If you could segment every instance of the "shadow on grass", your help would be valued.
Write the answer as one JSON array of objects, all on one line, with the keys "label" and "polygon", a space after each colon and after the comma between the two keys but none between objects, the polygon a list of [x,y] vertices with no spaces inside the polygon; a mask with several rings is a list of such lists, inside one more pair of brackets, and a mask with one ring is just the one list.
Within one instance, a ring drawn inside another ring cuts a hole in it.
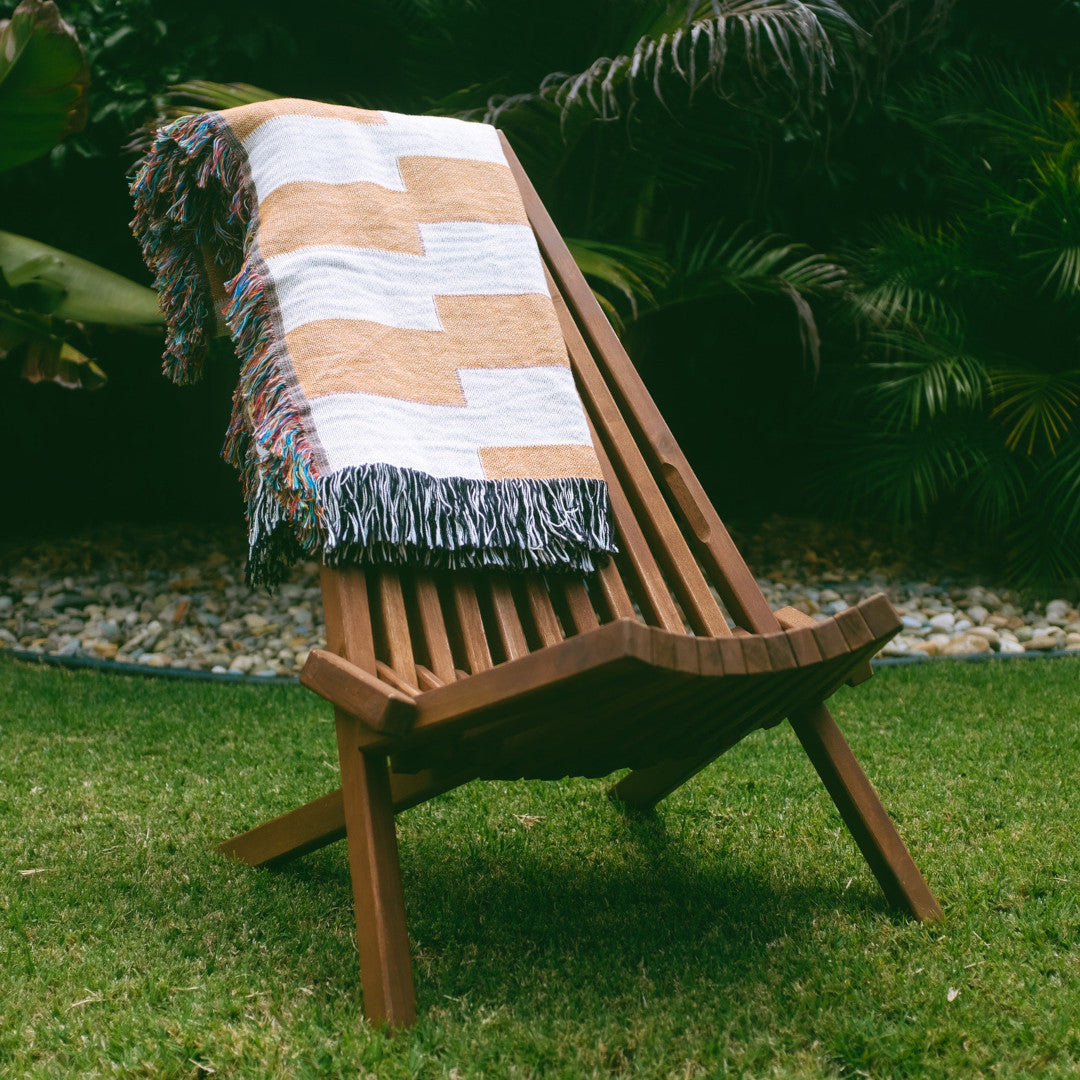
[{"label": "shadow on grass", "polygon": [[[646,971],[654,1007],[664,1007],[656,995],[678,997],[690,983],[730,992],[773,974],[795,979],[823,926],[845,926],[890,915],[901,923],[869,876],[848,885],[828,879],[827,860],[811,860],[821,883],[807,882],[804,869],[769,872],[727,852],[699,858],[668,836],[661,818],[624,816],[616,828],[619,838],[567,843],[567,851],[552,845],[515,851],[512,860],[483,838],[461,849],[441,830],[403,845],[405,891],[420,1003],[442,997],[468,997],[470,1005],[528,1007],[554,985],[615,999],[635,990]],[[295,973],[313,982],[352,984],[358,962],[354,952],[340,953],[340,932],[353,933],[350,884],[344,846],[337,846],[272,871],[260,880],[333,900],[333,909],[348,925],[335,927],[332,967]],[[301,918],[288,925],[295,908],[277,909],[281,941],[312,930]],[[294,964],[286,949],[267,956],[271,964]],[[315,963],[328,954],[321,947],[308,955]]]}]

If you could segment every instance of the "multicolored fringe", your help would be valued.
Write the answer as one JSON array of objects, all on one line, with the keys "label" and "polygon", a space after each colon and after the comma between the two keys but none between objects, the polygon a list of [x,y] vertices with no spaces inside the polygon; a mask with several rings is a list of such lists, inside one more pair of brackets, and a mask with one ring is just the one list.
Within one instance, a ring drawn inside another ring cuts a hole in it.
[{"label": "multicolored fringe", "polygon": [[213,113],[182,119],[162,129],[138,167],[130,188],[137,209],[131,225],[154,277],[154,285],[166,318],[167,332],[164,371],[177,384],[193,383],[200,377],[215,323],[212,298],[201,254],[211,248],[236,271],[255,236],[256,203],[253,191],[245,181],[246,163],[243,152],[225,122]]},{"label": "multicolored fringe", "polygon": [[244,150],[223,118],[210,113],[179,120],[160,130],[130,185],[136,211],[132,226],[154,278],[168,328],[163,370],[178,384],[199,379],[217,321],[202,253],[211,250],[223,274],[228,305],[223,315],[242,367],[222,456],[239,470],[247,508],[250,584],[273,586],[299,557],[321,558],[330,566],[348,563],[585,572],[595,569],[594,552],[614,552],[607,487],[602,481],[582,478],[490,481],[439,477],[379,463],[322,475],[317,455],[304,428],[286,351],[275,330],[272,292],[262,271],[256,240],[259,213]]},{"label": "multicolored fringe", "polygon": [[[466,478],[437,478],[411,469],[376,464],[341,470],[317,480],[318,502],[325,512],[326,529],[322,555],[326,565],[421,565],[451,569],[494,568],[513,570],[561,570],[585,573],[595,569],[594,559],[582,544],[582,533],[597,550],[611,549],[606,487],[602,481],[583,478],[485,481]],[[255,495],[248,522],[256,525],[248,573],[256,581],[274,581],[304,550],[285,523],[276,495],[264,486]]]}]

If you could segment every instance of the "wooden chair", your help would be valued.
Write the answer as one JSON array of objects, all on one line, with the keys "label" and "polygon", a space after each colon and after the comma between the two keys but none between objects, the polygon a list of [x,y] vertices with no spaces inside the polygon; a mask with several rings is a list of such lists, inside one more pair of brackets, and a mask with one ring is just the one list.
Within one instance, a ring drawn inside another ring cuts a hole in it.
[{"label": "wooden chair", "polygon": [[334,704],[342,788],[221,845],[219,850],[255,866],[277,863],[347,836],[367,1018],[401,1027],[415,1020],[414,991],[393,815],[476,778],[600,776],[629,767],[610,794],[628,807],[649,808],[750,732],[788,719],[888,898],[920,919],[940,919],[941,911],[823,701],[842,684],[869,676],[868,660],[902,625],[887,600],[878,595],[821,623],[789,607],[774,613],[698,482],[508,144],[503,142],[544,257],[563,333],[611,493],[621,554],[586,580],[550,576],[323,569],[327,649],[311,653],[301,682]]}]

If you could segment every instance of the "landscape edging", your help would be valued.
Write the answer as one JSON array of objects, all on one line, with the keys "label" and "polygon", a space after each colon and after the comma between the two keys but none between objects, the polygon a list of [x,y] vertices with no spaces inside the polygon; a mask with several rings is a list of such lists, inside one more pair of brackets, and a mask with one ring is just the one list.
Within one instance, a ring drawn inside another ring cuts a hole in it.
[{"label": "landscape edging", "polygon": [[[299,685],[299,678],[289,676],[258,676],[233,672],[227,673],[175,667],[159,667],[80,656],[61,656],[33,651],[3,648],[0,652],[0,658],[10,657],[18,661],[71,669],[87,669],[148,678],[183,679],[234,684],[283,685]],[[950,662],[974,663],[1019,660],[1036,660],[1080,656],[1077,650],[1056,649],[1036,652],[1010,653],[983,652],[978,654],[929,657],[925,656],[879,657],[871,661],[871,668],[911,666]]]}]

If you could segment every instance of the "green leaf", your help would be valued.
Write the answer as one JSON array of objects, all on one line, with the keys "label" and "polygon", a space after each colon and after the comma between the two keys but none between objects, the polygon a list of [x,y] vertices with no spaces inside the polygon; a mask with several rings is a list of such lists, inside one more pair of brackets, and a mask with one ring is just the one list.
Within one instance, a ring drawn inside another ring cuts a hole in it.
[{"label": "green leaf", "polygon": [[883,330],[872,335],[871,344],[882,350],[883,358],[867,365],[879,375],[869,390],[884,415],[903,428],[917,429],[923,419],[937,417],[956,408],[975,409],[982,403],[988,374],[981,359],[966,352],[954,341],[920,333],[914,326],[895,330]]},{"label": "green leaf", "polygon": [[213,110],[222,110],[256,102],[280,98],[281,94],[245,83],[232,83],[224,84],[206,80],[192,80],[169,87],[168,100],[177,109],[177,115]]},{"label": "green leaf", "polygon": [[158,128],[181,117],[211,111],[219,111],[260,101],[271,100],[281,97],[278,93],[245,83],[219,83],[208,80],[191,80],[171,85],[165,93],[155,100],[155,115],[137,131],[126,149],[143,154],[151,145]]},{"label": "green leaf", "polygon": [[92,390],[101,388],[106,382],[106,375],[97,364],[65,341],[54,344],[48,340],[36,340],[25,345],[21,351],[21,376],[31,383],[51,381],[66,389],[77,389]]},{"label": "green leaf", "polygon": [[832,470],[819,472],[818,485],[846,503],[849,510],[873,511],[898,524],[909,524],[927,514],[931,508],[961,491],[985,464],[985,452],[979,442],[966,430],[949,420],[922,424],[917,438],[909,431],[871,414],[871,424],[863,417],[849,427],[833,432],[832,444],[824,456],[831,462]]},{"label": "green leaf", "polygon": [[746,224],[726,233],[721,222],[691,240],[689,229],[685,226],[676,247],[676,272],[660,300],[661,307],[735,293],[742,296],[767,295],[783,296],[791,303],[796,314],[803,353],[815,372],[820,366],[820,336],[810,297],[840,294],[846,286],[847,276],[845,268],[829,257],[773,233],[752,231]]},{"label": "green leaf", "polygon": [[670,267],[653,249],[612,244],[591,240],[567,238],[566,243],[583,274],[590,280],[598,299],[607,313],[620,323],[618,309],[608,294],[612,292],[629,307],[632,318],[636,318],[642,306],[655,307],[655,289],[662,286],[671,275]]},{"label": "green leaf", "polygon": [[1055,453],[1058,445],[1074,426],[1080,410],[1080,369],[1057,372],[1010,368],[996,371],[990,380],[993,391],[999,401],[990,415],[1002,418],[1009,426],[1005,444],[1014,451],[1024,445],[1024,452],[1030,456],[1043,441],[1050,453]]},{"label": "green leaf", "polygon": [[52,0],[22,0],[10,19],[0,21],[0,170],[9,169],[45,154],[68,135],[81,130],[86,124],[89,69],[74,31],[62,18]]},{"label": "green leaf", "polygon": [[[1047,494],[1047,505],[1051,508],[1053,519],[1063,533],[1071,536],[1076,541],[1080,536],[1080,438],[1075,438],[1071,447],[1061,453],[1054,462],[1045,469],[1044,477]],[[1075,542],[1074,547],[1075,563],[1080,564],[1080,542]]]},{"label": "green leaf", "polygon": [[566,114],[578,108],[606,120],[627,112],[639,95],[648,95],[664,103],[664,83],[672,79],[682,82],[690,94],[706,86],[720,94],[728,65],[738,67],[760,89],[771,81],[797,102],[824,93],[837,57],[826,26],[830,22],[855,30],[855,22],[835,0],[693,0],[683,4],[666,4],[640,22],[620,54],[598,58],[586,69],[577,73],[553,72],[545,77],[534,95],[519,95],[490,103],[487,119],[494,124],[505,110],[519,107],[531,96],[547,98]]},{"label": "green leaf", "polygon": [[969,249],[971,241],[961,223],[929,223],[887,219],[867,230],[865,247],[849,255],[852,268],[851,311],[859,321],[874,329],[900,328],[910,326],[924,329],[931,326],[954,335],[961,330],[962,320],[953,299],[962,287],[983,283],[989,273],[973,262]]},{"label": "green leaf", "polygon": [[53,318],[13,307],[4,297],[7,287],[0,276],[0,359],[18,364],[23,378],[32,383],[51,381],[67,389],[98,389],[106,382],[106,375],[97,364],[73,345],[65,335],[77,331],[76,327]]},{"label": "green leaf", "polygon": [[[160,324],[163,320],[156,295],[152,290],[90,262],[31,239],[0,231],[0,271],[10,287],[19,291],[20,302],[64,319],[119,326]],[[36,297],[45,298],[34,303]]]}]

